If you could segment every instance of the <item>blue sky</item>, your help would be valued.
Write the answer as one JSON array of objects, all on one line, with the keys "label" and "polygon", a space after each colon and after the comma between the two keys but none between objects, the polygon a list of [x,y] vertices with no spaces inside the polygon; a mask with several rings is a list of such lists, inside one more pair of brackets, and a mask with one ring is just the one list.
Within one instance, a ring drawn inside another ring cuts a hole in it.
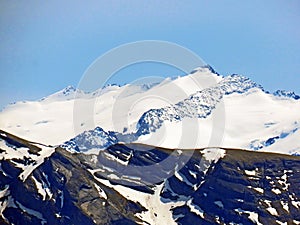
[{"label": "blue sky", "polygon": [[[0,106],[19,100],[37,99],[50,94],[69,85],[77,86],[85,70],[95,59],[111,49],[125,43],[143,40],[161,40],[173,42],[188,48],[200,56],[203,60],[211,65],[220,73],[225,75],[233,73],[243,74],[264,86],[266,90],[287,89],[300,93],[300,28],[300,2],[296,0],[244,1],[143,1],[139,0],[127,1],[113,1],[0,1],[0,70],[1,78],[0,93],[1,97]],[[113,82],[125,83],[142,76],[162,75],[167,76],[177,75],[181,72],[167,66],[150,64],[125,70]]]}]

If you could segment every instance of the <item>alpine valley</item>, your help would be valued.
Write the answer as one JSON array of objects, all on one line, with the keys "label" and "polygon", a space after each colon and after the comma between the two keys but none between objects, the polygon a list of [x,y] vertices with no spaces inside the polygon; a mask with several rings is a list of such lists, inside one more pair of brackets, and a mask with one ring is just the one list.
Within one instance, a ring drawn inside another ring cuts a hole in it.
[{"label": "alpine valley", "polygon": [[244,76],[236,74],[225,76],[219,75],[211,66],[207,65],[195,69],[186,76],[132,83],[123,86],[109,85],[93,92],[85,92],[70,86],[58,92],[37,101],[24,101],[8,105],[0,113],[0,224],[72,224],[76,225],[87,224],[182,224],[186,225],[201,224],[280,224],[300,224],[300,97],[293,92],[281,90],[271,93],[258,84]]}]

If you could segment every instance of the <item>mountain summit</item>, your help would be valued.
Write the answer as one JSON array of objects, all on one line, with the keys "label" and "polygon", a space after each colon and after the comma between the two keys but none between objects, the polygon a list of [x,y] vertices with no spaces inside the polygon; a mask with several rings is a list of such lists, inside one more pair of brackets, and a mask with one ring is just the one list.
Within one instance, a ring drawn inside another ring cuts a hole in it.
[{"label": "mountain summit", "polygon": [[214,74],[219,75],[221,75],[213,69],[213,67],[208,64],[205,65],[197,68],[196,68],[189,73],[192,74],[198,72],[208,71]]}]

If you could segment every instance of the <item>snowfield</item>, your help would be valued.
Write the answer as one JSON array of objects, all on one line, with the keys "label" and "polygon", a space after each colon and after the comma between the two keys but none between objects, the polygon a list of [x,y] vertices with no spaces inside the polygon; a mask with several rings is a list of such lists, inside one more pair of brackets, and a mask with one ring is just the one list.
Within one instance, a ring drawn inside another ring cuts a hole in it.
[{"label": "snowfield", "polygon": [[[160,82],[147,85],[139,85],[109,86],[91,93],[86,93],[71,87],[66,88],[54,94],[37,101],[26,101],[7,106],[0,114],[0,129],[17,135],[26,139],[52,145],[59,145],[86,131],[101,127],[105,132],[112,131],[134,136],[130,141],[169,148],[201,148],[210,147],[239,148],[260,151],[275,152],[287,154],[300,154],[300,113],[300,99],[292,92],[278,91],[273,94],[264,91],[262,87],[247,78],[237,75],[224,77],[212,72],[208,67],[200,68],[185,76],[174,79],[168,78]],[[107,140],[93,140],[94,136],[86,138],[91,142],[100,143]],[[102,146],[108,146],[104,142]],[[75,110],[78,106],[80,110]]]}]

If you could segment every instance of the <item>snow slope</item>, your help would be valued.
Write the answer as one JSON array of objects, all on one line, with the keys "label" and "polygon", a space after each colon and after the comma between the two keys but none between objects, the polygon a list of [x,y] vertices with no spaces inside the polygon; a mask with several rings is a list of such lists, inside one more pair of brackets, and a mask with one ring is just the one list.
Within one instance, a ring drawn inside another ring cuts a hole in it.
[{"label": "snow slope", "polygon": [[[20,174],[18,178],[24,182],[33,171],[39,166],[43,163],[46,158],[51,156],[55,151],[54,147],[46,146],[42,144],[36,143],[33,144],[29,142],[34,147],[38,149],[38,152],[32,152],[28,146],[20,144],[17,148],[14,145],[14,141],[4,133],[0,132],[0,156],[1,160],[8,160],[12,161],[15,165],[15,167],[20,168],[22,172]],[[0,172],[4,173],[1,167],[0,163]]]},{"label": "snow slope", "polygon": [[[216,74],[212,74],[209,68],[200,68],[195,72],[189,76],[179,77],[174,80],[168,78],[155,85],[151,85],[151,81],[147,81],[149,85],[140,85],[136,84],[121,86],[109,86],[91,93],[86,93],[70,86],[54,94],[37,101],[26,101],[20,102],[7,106],[0,114],[0,128],[21,137],[29,140],[42,142],[46,144],[57,145],[66,141],[85,131],[93,129],[98,126],[102,127],[105,130],[110,130],[122,132],[125,127],[129,133],[135,130],[137,121],[144,112],[150,109],[166,106],[170,104],[174,104],[201,89],[207,87],[222,78]],[[74,110],[74,104],[79,105],[83,110],[79,112]],[[80,121],[74,119],[76,113],[80,115]],[[92,111],[86,111],[87,107],[92,107]],[[73,129],[79,123],[79,129]],[[58,130],[64,132],[57,132]]]},{"label": "snow slope", "polygon": [[[282,153],[293,154],[300,154],[300,144],[298,141],[300,138],[300,114],[300,102],[294,99],[288,98],[281,98],[265,93],[262,89],[254,88],[244,93],[235,93],[231,95],[225,95],[223,99],[223,105],[220,104],[216,105],[216,110],[212,110],[212,114],[204,118],[186,117],[180,121],[164,121],[162,127],[154,132],[142,136],[136,141],[138,142],[172,148],[194,148],[213,147],[220,146],[226,148],[239,148]],[[191,132],[187,135],[184,135],[186,130]],[[222,121],[217,120],[221,117]],[[221,135],[217,134],[220,130]]]},{"label": "snow slope", "polygon": [[[58,145],[70,139],[64,147],[72,151],[79,147],[80,151],[94,150],[92,152],[118,142],[136,142],[171,148],[195,148],[216,147],[249,149],[261,151],[279,152],[289,154],[300,154],[299,132],[300,124],[300,103],[299,96],[292,92],[284,91],[277,91],[273,94],[268,93],[259,85],[247,78],[239,75],[221,76],[214,71],[210,66],[197,68],[186,76],[175,79],[168,78],[159,82],[141,85],[135,84],[120,86],[110,86],[88,93],[69,87],[39,101],[31,102],[19,102],[4,109],[0,114],[0,128],[24,138],[49,144]],[[80,107],[79,112],[75,106]],[[91,146],[88,150],[86,146]]]}]

